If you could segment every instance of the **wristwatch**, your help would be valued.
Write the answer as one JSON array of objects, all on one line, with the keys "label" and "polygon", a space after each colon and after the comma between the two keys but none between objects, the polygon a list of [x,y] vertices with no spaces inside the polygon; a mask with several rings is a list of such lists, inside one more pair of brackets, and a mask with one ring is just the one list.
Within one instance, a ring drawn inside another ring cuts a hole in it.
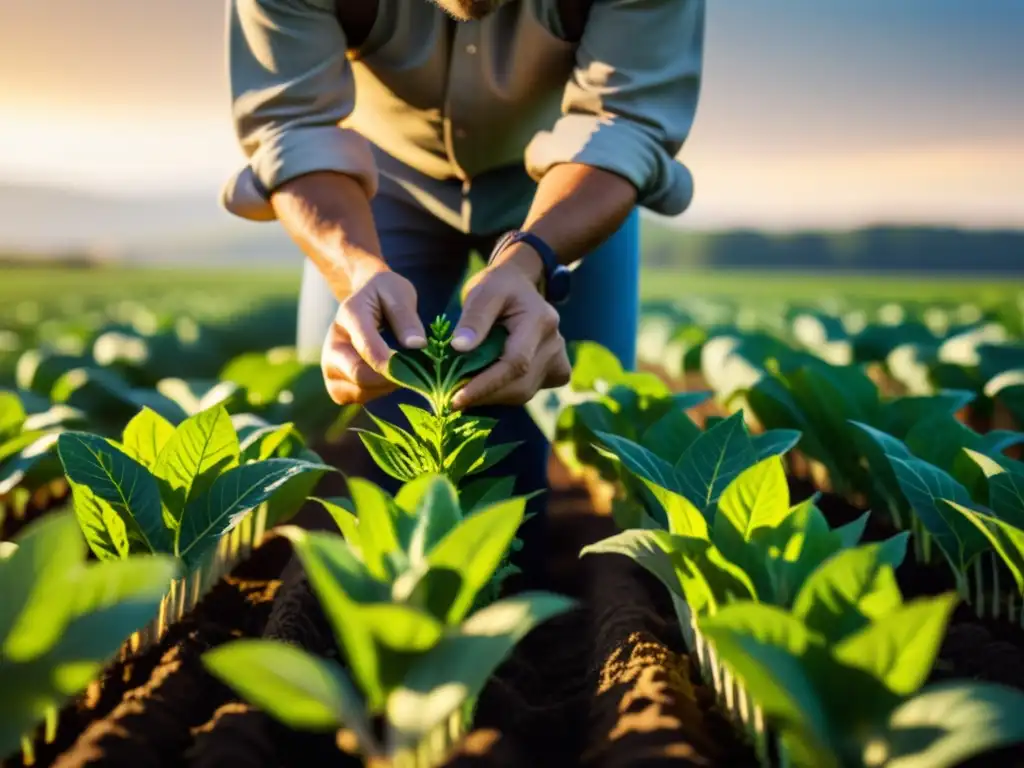
[{"label": "wristwatch", "polygon": [[487,262],[489,266],[506,249],[521,242],[527,244],[541,257],[544,272],[542,278],[541,292],[549,303],[557,306],[565,303],[569,299],[571,284],[571,270],[561,264],[553,248],[536,234],[520,230],[513,230],[504,234],[497,242],[492,250]]}]

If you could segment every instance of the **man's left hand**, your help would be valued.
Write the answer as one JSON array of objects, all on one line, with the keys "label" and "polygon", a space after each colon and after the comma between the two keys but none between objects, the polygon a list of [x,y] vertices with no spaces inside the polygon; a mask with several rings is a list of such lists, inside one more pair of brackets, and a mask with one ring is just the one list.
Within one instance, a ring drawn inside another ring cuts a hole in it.
[{"label": "man's left hand", "polygon": [[451,345],[458,352],[473,350],[487,336],[496,322],[501,322],[510,332],[499,360],[469,381],[456,395],[452,405],[457,409],[485,405],[522,405],[531,400],[539,390],[565,385],[569,380],[571,371],[564,338],[559,333],[559,314],[536,288],[541,270],[539,257],[525,246],[509,249],[509,257],[482,270],[466,286],[461,317]]}]

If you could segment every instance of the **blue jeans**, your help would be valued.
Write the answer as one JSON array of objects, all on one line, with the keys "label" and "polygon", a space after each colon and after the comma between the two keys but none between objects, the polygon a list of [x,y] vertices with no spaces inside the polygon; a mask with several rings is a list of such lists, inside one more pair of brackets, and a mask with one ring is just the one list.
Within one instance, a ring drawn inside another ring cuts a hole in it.
[{"label": "blue jeans", "polygon": [[[380,194],[372,202],[384,256],[391,268],[411,281],[417,291],[419,315],[425,324],[444,311],[455,322],[459,311],[458,294],[472,250],[487,256],[500,233],[485,236],[464,234],[448,226],[412,202]],[[589,339],[608,347],[628,369],[634,367],[639,307],[639,219],[635,210],[621,228],[580,263],[573,276],[572,297],[560,310],[560,330],[568,344]],[[516,475],[516,494],[547,488],[548,443],[524,407],[481,407],[477,413],[499,419],[490,442],[523,442],[513,453],[488,473],[497,476]],[[299,310],[298,347],[308,355],[317,355],[336,311],[337,303],[319,272],[307,260],[304,271]],[[514,562],[524,571],[520,588],[539,588],[545,583],[546,537],[546,498],[542,493],[530,501],[527,511],[534,516],[522,526],[519,536],[525,545]],[[366,477],[394,493],[398,483],[379,470],[360,445],[340,468],[344,473]],[[401,390],[370,404],[367,409],[377,417],[405,426],[405,419],[398,407],[401,402],[422,404],[416,394]]]}]

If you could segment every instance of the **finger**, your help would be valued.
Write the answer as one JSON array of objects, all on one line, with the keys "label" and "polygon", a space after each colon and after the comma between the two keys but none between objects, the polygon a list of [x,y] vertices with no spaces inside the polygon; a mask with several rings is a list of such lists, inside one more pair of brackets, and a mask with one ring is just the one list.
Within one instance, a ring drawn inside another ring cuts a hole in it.
[{"label": "finger", "polygon": [[497,362],[469,381],[456,395],[453,401],[453,407],[460,409],[480,403],[496,392],[518,380],[527,377],[536,361],[536,355],[539,339],[536,325],[532,323],[520,323],[510,334],[501,357]]},{"label": "finger", "polygon": [[412,349],[419,349],[425,347],[427,343],[425,330],[416,310],[416,297],[414,291],[408,291],[412,296],[397,296],[391,291],[381,293],[380,298],[384,315],[395,336],[404,347]]},{"label": "finger", "polygon": [[[553,386],[561,386],[557,383],[547,384],[549,380],[558,382],[566,369],[570,374],[572,368],[568,366],[564,340],[558,336],[544,342],[534,356],[530,372],[525,376],[516,378],[490,392],[473,399],[472,406],[497,405],[523,405],[531,400],[539,390]],[[560,358],[566,358],[565,369]]]},{"label": "finger", "polygon": [[343,333],[347,334],[352,346],[363,360],[375,371],[383,374],[393,352],[384,340],[379,329],[380,307],[366,301],[355,302],[346,301],[339,309],[336,321],[341,327]]},{"label": "finger", "polygon": [[488,288],[486,283],[481,283],[466,296],[459,321],[456,327],[451,345],[457,352],[466,352],[475,348],[488,335],[504,308],[504,296]]},{"label": "finger", "polygon": [[567,352],[564,340],[559,335],[560,348],[548,369],[547,375],[542,385],[542,389],[558,388],[568,384],[571,379],[572,367]]},{"label": "finger", "polygon": [[343,406],[368,402],[371,397],[370,392],[350,382],[342,380],[325,380],[326,390],[331,399],[335,404]]},{"label": "finger", "polygon": [[389,380],[372,369],[359,355],[350,343],[336,342],[329,348],[325,349],[322,359],[322,368],[325,378],[334,381],[348,381],[364,388],[380,388],[390,385]]}]

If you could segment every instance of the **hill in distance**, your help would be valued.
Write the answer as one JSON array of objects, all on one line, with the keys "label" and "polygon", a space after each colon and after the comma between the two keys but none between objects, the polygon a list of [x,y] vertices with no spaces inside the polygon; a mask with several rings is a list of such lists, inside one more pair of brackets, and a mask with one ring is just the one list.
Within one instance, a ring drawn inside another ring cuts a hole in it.
[{"label": "hill in distance", "polygon": [[[140,265],[225,266],[241,263],[265,266],[292,264],[302,256],[277,224],[245,222],[220,209],[214,189],[207,194],[123,197],[107,196],[36,186],[0,185],[0,253],[41,260],[79,255]],[[846,232],[801,232],[781,234],[752,230],[694,231],[653,215],[644,222],[644,260],[650,266],[725,269],[784,269],[827,271],[974,273],[1024,276],[1024,231],[983,231],[921,227],[874,227]]]}]

